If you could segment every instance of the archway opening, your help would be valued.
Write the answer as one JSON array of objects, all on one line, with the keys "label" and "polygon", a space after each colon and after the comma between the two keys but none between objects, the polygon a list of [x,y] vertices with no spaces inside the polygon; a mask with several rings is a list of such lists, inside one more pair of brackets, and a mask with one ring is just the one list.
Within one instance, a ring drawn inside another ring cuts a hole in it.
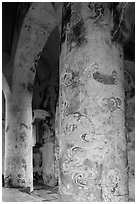
[{"label": "archway opening", "polygon": [[38,188],[38,186],[43,185],[50,187],[54,187],[58,186],[58,171],[56,163],[57,140],[55,137],[55,119],[56,107],[58,99],[59,85],[59,31],[58,26],[52,31],[43,49],[41,56],[39,60],[35,77],[33,93],[32,105],[33,117],[33,137],[34,141],[33,152],[33,175],[34,189]]}]

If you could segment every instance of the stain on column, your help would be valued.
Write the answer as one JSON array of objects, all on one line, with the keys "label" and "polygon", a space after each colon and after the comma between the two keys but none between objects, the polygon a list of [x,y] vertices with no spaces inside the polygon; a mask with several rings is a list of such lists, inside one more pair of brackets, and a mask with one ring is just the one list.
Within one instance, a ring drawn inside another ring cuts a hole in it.
[{"label": "stain on column", "polygon": [[115,85],[116,84],[117,72],[114,70],[113,70],[111,75],[104,74],[99,72],[100,71],[97,71],[93,73],[93,77],[97,82],[107,85]]}]

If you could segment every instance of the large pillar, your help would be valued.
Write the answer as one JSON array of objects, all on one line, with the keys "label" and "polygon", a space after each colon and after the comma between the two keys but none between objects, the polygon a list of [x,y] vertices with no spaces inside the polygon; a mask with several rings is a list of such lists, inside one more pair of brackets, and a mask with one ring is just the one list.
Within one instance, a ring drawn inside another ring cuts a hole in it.
[{"label": "large pillar", "polygon": [[87,3],[65,3],[63,8],[62,31],[61,41],[62,40],[60,60],[60,82],[59,105],[59,121],[58,125],[59,131],[59,166],[60,170],[59,181],[59,189],[62,201],[91,201],[104,202],[109,201],[114,202],[127,201],[128,197],[127,159],[126,147],[125,128],[124,90],[123,52],[119,44],[113,41],[111,36],[114,25],[112,13],[110,11],[109,3]]}]

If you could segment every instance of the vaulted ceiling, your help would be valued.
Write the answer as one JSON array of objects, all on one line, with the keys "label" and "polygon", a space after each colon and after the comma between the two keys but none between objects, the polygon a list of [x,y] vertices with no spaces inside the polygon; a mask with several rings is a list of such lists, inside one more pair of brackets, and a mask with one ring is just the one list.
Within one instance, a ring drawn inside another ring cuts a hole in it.
[{"label": "vaulted ceiling", "polygon": [[[39,97],[42,97],[40,93],[38,98],[36,91],[37,87],[41,92],[52,83],[58,83],[58,79],[59,75],[58,71],[59,49],[59,31],[57,26],[52,32],[48,39],[48,40],[44,47],[41,57],[39,61],[36,75],[35,80],[34,92],[34,96],[35,100],[33,100],[33,104],[34,108],[39,108],[36,106],[39,106],[43,99]],[[12,50],[13,38],[15,31],[15,27],[19,30],[21,26],[24,18],[31,4],[31,3],[8,2],[4,2],[3,4],[2,2],[2,51],[7,54],[10,55]],[[135,61],[135,29],[133,29],[133,31],[128,42],[124,47],[124,58],[132,61]],[[134,24],[134,19],[135,13],[134,14],[135,7],[134,9],[134,4],[132,4],[130,10],[126,13],[127,17],[132,24]],[[58,7],[58,3],[53,3],[54,8]]]}]

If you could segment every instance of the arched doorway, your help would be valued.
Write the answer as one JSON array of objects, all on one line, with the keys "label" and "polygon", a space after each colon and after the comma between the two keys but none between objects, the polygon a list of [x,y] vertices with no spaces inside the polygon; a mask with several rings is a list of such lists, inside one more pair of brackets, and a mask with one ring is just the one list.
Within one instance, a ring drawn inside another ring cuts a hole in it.
[{"label": "arched doorway", "polygon": [[37,70],[35,78],[34,85],[32,104],[33,118],[34,116],[33,123],[33,136],[34,140],[33,153],[33,176],[34,188],[39,184],[43,184],[48,186],[53,187],[57,186],[58,182],[57,170],[55,158],[56,146],[57,142],[55,138],[55,121],[56,105],[58,97],[59,85],[59,75],[58,71],[59,67],[58,60],[59,62],[59,30],[57,26],[51,33],[44,47],[40,58],[38,63]]}]

